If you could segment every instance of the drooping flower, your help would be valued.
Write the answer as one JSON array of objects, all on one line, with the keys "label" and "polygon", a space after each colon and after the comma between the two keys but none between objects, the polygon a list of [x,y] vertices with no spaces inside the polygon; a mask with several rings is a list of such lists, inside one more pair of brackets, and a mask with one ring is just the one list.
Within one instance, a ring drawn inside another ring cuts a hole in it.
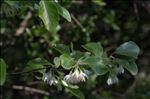
[{"label": "drooping flower", "polygon": [[69,83],[75,84],[81,82],[85,82],[87,77],[87,76],[82,70],[76,69],[75,68],[74,72],[70,72],[69,74],[64,77],[64,80]]},{"label": "drooping flower", "polygon": [[51,85],[55,85],[59,82],[58,81],[52,74],[51,71],[49,72],[44,74],[42,79],[44,79],[42,80],[51,86]]},{"label": "drooping flower", "polygon": [[119,80],[118,80],[117,76],[112,76],[114,77],[109,77],[107,80],[107,84],[110,85],[117,83],[118,83]]}]

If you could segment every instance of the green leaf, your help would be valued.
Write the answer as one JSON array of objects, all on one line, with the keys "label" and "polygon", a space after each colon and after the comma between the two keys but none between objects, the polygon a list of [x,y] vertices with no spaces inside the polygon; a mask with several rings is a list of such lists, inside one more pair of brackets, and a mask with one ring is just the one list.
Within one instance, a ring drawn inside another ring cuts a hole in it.
[{"label": "green leaf", "polygon": [[75,64],[73,60],[74,59],[69,56],[69,55],[64,54],[60,56],[61,64],[64,69],[71,69],[74,65]]},{"label": "green leaf", "polygon": [[76,60],[78,60],[85,56],[85,53],[80,51],[74,51],[71,53],[71,57],[72,57]]},{"label": "green leaf", "polygon": [[70,54],[70,50],[69,47],[63,44],[56,44],[58,45],[54,46],[54,50],[55,49],[61,53],[62,54],[68,54],[69,55]]},{"label": "green leaf", "polygon": [[5,83],[6,77],[6,64],[4,60],[0,58],[0,85],[3,85]]},{"label": "green leaf", "polygon": [[102,65],[102,60],[101,62],[100,57],[96,56],[90,56],[86,57],[83,61],[82,59],[82,62],[90,66],[97,75],[103,75],[108,72],[108,68],[103,64]]},{"label": "green leaf", "polygon": [[129,62],[129,65],[125,66],[125,67],[132,75],[136,75],[138,71],[138,70],[137,66],[135,62]]},{"label": "green leaf", "polygon": [[139,47],[134,43],[135,42],[130,41],[128,42],[127,42],[121,45],[116,49],[115,53],[121,55],[128,56],[136,59],[137,58],[140,51]]},{"label": "green leaf", "polygon": [[101,63],[100,58],[97,56],[90,56],[86,57],[86,58],[82,60],[82,62],[89,65],[90,66],[97,65]]},{"label": "green leaf", "polygon": [[59,67],[61,62],[60,59],[61,58],[55,57],[53,63],[54,61],[54,63],[57,69]]},{"label": "green leaf", "polygon": [[44,22],[45,26],[48,31],[56,33],[55,32],[57,31],[57,27],[59,22],[59,17],[57,9],[55,5],[54,6],[54,2],[41,0],[40,2],[39,11],[39,16],[42,20]]},{"label": "green leaf", "polygon": [[61,6],[57,3],[55,3],[56,8],[57,6],[58,13],[68,21],[71,22],[71,17],[68,11],[68,10]]},{"label": "green leaf", "polygon": [[82,47],[91,52],[95,55],[98,56],[102,56],[103,52],[103,49],[99,41],[98,43],[92,42],[92,43],[88,43],[88,44],[82,46]]},{"label": "green leaf", "polygon": [[80,99],[85,99],[85,97],[83,93],[78,89],[67,88],[71,93]]},{"label": "green leaf", "polygon": [[129,62],[127,60],[119,59],[117,59],[113,60],[121,66],[126,67],[124,66],[129,66]]},{"label": "green leaf", "polygon": [[46,69],[42,69],[43,68],[44,68],[44,65],[50,65],[52,64],[47,61],[47,60],[39,58],[35,58],[37,59],[34,59],[28,62],[25,68],[24,67],[24,71],[31,71],[36,69],[40,69],[41,67],[41,69],[42,70],[37,70],[37,72],[42,73],[42,74],[46,72],[45,71]]},{"label": "green leaf", "polygon": [[103,75],[107,73],[109,71],[107,67],[103,64],[98,64],[100,65],[95,65],[91,67],[96,74],[99,75]]}]

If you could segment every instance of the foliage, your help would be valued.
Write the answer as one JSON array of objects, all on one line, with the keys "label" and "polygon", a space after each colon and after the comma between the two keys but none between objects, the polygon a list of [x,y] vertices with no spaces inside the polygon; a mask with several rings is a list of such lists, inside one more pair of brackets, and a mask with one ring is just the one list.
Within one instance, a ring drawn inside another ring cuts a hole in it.
[{"label": "foliage", "polygon": [[[8,89],[4,90],[6,86],[12,86],[11,88],[18,90],[17,87],[13,87],[13,86],[18,84],[24,86],[36,87],[38,89],[30,90],[33,93],[43,94],[42,96],[36,95],[38,98],[49,99],[49,98],[56,99],[60,98],[65,99],[79,98],[80,99],[107,99],[124,98],[124,95],[129,95],[126,99],[134,97],[145,99],[147,98],[149,93],[136,95],[133,91],[132,95],[128,92],[129,89],[123,86],[132,87],[137,81],[137,77],[141,72],[141,66],[142,62],[139,62],[138,57],[140,53],[146,53],[146,51],[143,52],[144,46],[140,40],[144,40],[147,36],[149,28],[149,23],[141,19],[141,23],[136,23],[136,19],[139,20],[139,16],[136,10],[136,16],[131,12],[124,11],[129,8],[131,2],[136,7],[133,9],[137,10],[136,5],[141,5],[136,2],[122,1],[121,0],[115,1],[104,0],[78,1],[71,0],[67,1],[61,0],[52,0],[46,1],[42,0],[26,1],[12,1],[6,0],[1,2],[1,36],[0,44],[2,51],[0,62],[0,83],[1,87],[4,91],[3,98],[10,99],[14,99],[13,91]],[[35,97],[24,93],[18,93],[17,97],[24,97],[25,99]],[[35,85],[29,83],[41,81]],[[22,87],[25,91],[29,91],[26,87]],[[137,1],[144,4],[148,2],[141,1]],[[136,86],[141,86],[142,81],[139,81],[140,84]],[[6,63],[9,65],[6,71]],[[119,94],[114,95],[112,94],[116,92]],[[119,9],[114,9],[119,5]],[[142,89],[141,92],[146,90],[148,89]],[[39,91],[34,91],[34,90],[42,89]],[[139,89],[137,88],[138,92],[140,93]],[[139,27],[141,31],[138,31]],[[118,48],[117,45],[121,45]],[[140,24],[142,28],[138,25]]]}]

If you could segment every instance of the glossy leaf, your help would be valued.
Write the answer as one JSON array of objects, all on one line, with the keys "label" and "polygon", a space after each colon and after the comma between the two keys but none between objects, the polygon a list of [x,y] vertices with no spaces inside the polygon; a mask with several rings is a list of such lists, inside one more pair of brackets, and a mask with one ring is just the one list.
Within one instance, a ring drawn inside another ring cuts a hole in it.
[{"label": "glossy leaf", "polygon": [[64,54],[60,56],[61,64],[64,69],[71,69],[73,67],[74,63],[73,58],[72,58],[68,55]]},{"label": "glossy leaf", "polygon": [[82,46],[82,47],[91,52],[95,55],[98,56],[102,56],[103,52],[103,49],[100,43],[91,42],[93,43],[89,43],[87,44]]},{"label": "glossy leaf", "polygon": [[131,57],[136,59],[137,58],[140,51],[139,47],[133,42],[131,41],[124,43],[117,48],[115,52],[117,54]]},{"label": "glossy leaf", "polygon": [[46,1],[42,0],[41,2],[40,0],[39,13],[39,17],[41,18],[44,23],[47,30],[51,32],[56,32],[59,21],[59,17],[57,9],[55,5],[54,6],[54,2],[48,1]]},{"label": "glossy leaf", "polygon": [[2,59],[0,59],[0,85],[3,85],[5,83],[6,77],[6,64],[4,60]]}]

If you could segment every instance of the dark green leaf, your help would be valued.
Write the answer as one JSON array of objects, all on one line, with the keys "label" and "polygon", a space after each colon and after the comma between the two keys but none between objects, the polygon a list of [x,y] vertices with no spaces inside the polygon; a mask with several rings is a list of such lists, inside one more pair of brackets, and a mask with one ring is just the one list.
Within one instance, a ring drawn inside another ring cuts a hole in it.
[{"label": "dark green leaf", "polygon": [[91,67],[96,74],[98,75],[102,75],[106,74],[109,70],[108,69],[105,65],[101,64],[97,65],[95,65]]},{"label": "dark green leaf", "polygon": [[47,61],[47,60],[39,58],[35,58],[37,59],[34,59],[28,62],[24,70],[25,71],[31,71],[36,69],[40,69],[41,67],[41,69],[42,70],[37,70],[37,72],[41,73],[45,73],[45,69],[43,69],[42,68],[44,68],[44,65],[50,65],[52,64]]},{"label": "dark green leaf", "polygon": [[71,57],[72,57],[76,60],[80,59],[80,58],[84,57],[85,53],[80,51],[74,51],[71,53]]},{"label": "dark green leaf", "polygon": [[3,85],[5,83],[6,77],[6,64],[4,60],[0,58],[0,85]]},{"label": "dark green leaf", "polygon": [[54,6],[54,2],[41,0],[40,2],[39,13],[39,17],[41,18],[45,25],[47,30],[51,32],[56,32],[57,31],[57,27],[59,22],[59,17],[57,9],[55,5]]},{"label": "dark green leaf", "polygon": [[67,88],[71,93],[80,99],[85,99],[84,94],[78,89]]},{"label": "dark green leaf", "polygon": [[71,69],[73,67],[74,63],[73,58],[72,58],[68,55],[64,54],[60,56],[61,64],[64,69]]},{"label": "dark green leaf", "polygon": [[87,44],[82,46],[82,47],[91,52],[95,55],[98,56],[102,56],[103,52],[103,49],[100,43],[98,42],[99,43],[91,42],[93,43],[89,43]]},{"label": "dark green leaf", "polygon": [[121,45],[116,49],[115,53],[121,55],[128,56],[136,59],[140,51],[139,47],[134,43],[134,42],[131,41],[127,42]]},{"label": "dark green leaf", "polygon": [[69,56],[70,53],[70,51],[69,47],[63,44],[58,44],[55,46],[53,47],[62,54],[68,54]]},{"label": "dark green leaf", "polygon": [[138,71],[138,70],[137,66],[135,62],[129,62],[129,65],[124,67],[133,75],[136,75]]},{"label": "dark green leaf", "polygon": [[119,65],[124,67],[125,66],[129,66],[129,62],[127,60],[119,59],[115,59],[114,61]]},{"label": "dark green leaf", "polygon": [[101,64],[100,58],[97,56],[90,56],[86,57],[86,58],[82,60],[82,62],[89,65],[90,66]]}]

